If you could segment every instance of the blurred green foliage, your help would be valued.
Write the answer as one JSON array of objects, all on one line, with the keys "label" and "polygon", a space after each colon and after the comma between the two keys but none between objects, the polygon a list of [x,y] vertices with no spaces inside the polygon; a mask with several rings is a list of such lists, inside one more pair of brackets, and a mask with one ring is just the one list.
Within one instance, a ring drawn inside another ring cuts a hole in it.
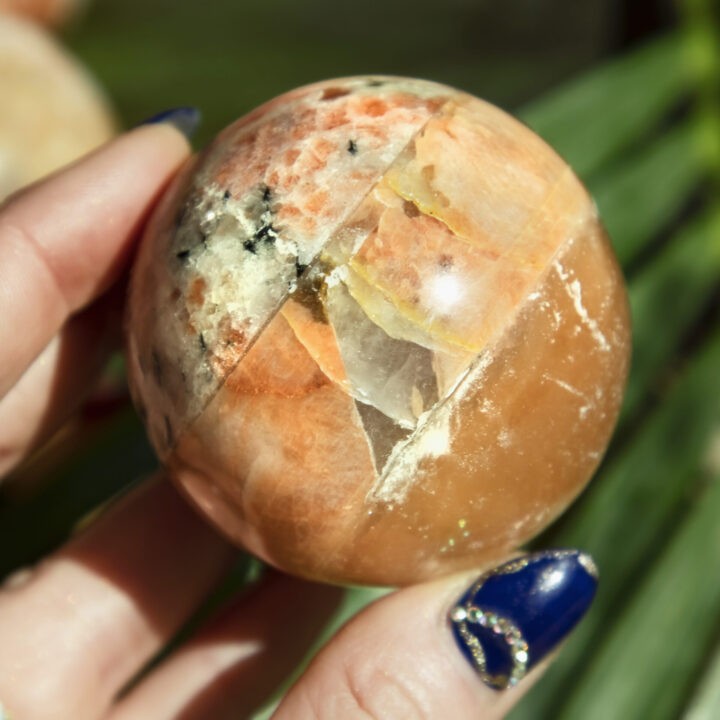
[{"label": "blurred green foliage", "polygon": [[[637,720],[686,717],[696,720],[720,716],[720,413],[720,49],[717,11],[710,0],[688,0],[680,5],[678,27],[665,36],[608,62],[592,63],[601,48],[597,27],[609,22],[599,2],[559,3],[566,25],[544,23],[545,45],[532,34],[538,3],[516,2],[515,44],[502,45],[487,22],[503,22],[482,3],[457,0],[445,4],[386,2],[381,8],[286,0],[261,3],[101,0],[68,35],[68,41],[100,78],[128,124],[165,106],[195,103],[206,113],[201,142],[253,105],[295,85],[333,75],[375,72],[419,75],[454,84],[504,104],[521,105],[517,113],[566,157],[595,195],[628,279],[634,326],[634,362],[620,425],[602,468],[583,498],[536,545],[573,545],[593,553],[603,578],[595,606],[549,672],[512,713],[514,720],[546,718]],[[136,419],[127,413],[104,425],[84,450],[62,463],[50,481],[22,498],[0,500],[0,573],[36,558],[61,541],[77,518],[152,466],[152,457]],[[379,593],[372,590],[350,590],[335,626]],[[584,23],[572,20],[580,5],[589,14]]]}]

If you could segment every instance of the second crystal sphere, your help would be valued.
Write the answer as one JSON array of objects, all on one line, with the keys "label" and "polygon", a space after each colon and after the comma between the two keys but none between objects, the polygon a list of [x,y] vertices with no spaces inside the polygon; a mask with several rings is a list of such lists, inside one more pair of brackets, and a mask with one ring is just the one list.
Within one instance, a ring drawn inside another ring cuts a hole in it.
[{"label": "second crystal sphere", "polygon": [[183,171],[153,217],[140,251],[131,286],[128,339],[132,391],[159,455],[194,502],[234,540],[284,570],[331,582],[402,584],[491,561],[531,537],[558,515],[583,487],[598,464],[617,416],[628,363],[629,323],[623,282],[590,198],[566,164],[532,132],[500,110],[467,94],[430,82],[392,78],[350,78],[306,87],[277,98],[230,126]]}]

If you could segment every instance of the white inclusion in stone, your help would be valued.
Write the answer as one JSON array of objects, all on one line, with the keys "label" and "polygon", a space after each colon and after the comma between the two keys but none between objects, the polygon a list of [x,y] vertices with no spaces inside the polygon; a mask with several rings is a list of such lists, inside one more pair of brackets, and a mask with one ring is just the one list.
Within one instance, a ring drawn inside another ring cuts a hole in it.
[{"label": "white inclusion in stone", "polygon": [[424,296],[424,303],[426,307],[430,308],[433,314],[444,315],[454,311],[458,303],[463,299],[464,295],[461,278],[456,273],[440,273],[431,279],[425,289]]},{"label": "white inclusion in stone", "polygon": [[571,384],[544,373],[543,378],[555,384],[567,392],[584,401],[584,404],[579,409],[579,417],[581,420],[585,420],[589,412],[593,409],[594,405],[591,400],[588,399],[587,395],[576,388]]},{"label": "white inclusion in stone", "polygon": [[497,440],[498,444],[501,448],[506,449],[510,447],[512,443],[512,437],[510,432],[504,427],[497,435]]},{"label": "white inclusion in stone", "polygon": [[423,456],[439,457],[448,452],[449,446],[449,415],[442,413],[438,413],[438,420],[444,420],[444,422],[429,423],[422,438],[421,444],[421,448]]},{"label": "white inclusion in stone", "polygon": [[572,301],[576,312],[582,323],[591,334],[594,339],[601,350],[608,353],[611,349],[610,343],[602,332],[596,320],[590,316],[583,303],[581,283],[576,279],[571,279],[571,272],[563,266],[559,259],[552,263],[558,275],[563,282],[564,289]]}]

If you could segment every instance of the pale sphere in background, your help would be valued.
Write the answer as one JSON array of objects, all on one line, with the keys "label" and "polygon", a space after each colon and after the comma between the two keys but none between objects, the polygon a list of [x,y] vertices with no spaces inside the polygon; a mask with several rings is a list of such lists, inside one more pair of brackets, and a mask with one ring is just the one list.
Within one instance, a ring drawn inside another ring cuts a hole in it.
[{"label": "pale sphere in background", "polygon": [[0,200],[13,191],[72,161],[110,139],[115,131],[115,122],[108,101],[97,83],[75,58],[42,28],[18,17],[0,14],[0,165]]},{"label": "pale sphere in background", "polygon": [[49,26],[56,26],[62,24],[75,14],[84,3],[83,0],[0,0],[0,14],[9,14],[17,16],[22,16],[38,23]]}]

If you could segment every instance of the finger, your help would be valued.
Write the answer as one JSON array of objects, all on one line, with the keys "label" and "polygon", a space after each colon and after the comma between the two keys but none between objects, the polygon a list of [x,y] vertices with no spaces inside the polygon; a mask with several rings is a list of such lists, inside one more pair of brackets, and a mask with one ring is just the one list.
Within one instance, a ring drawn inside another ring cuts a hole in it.
[{"label": "finger", "polygon": [[0,395],[4,395],[56,333],[68,317],[102,293],[118,275],[129,255],[139,227],[157,196],[189,152],[187,140],[167,122],[140,127],[122,136],[63,171],[9,199],[0,210],[0,307],[3,319],[0,329]]},{"label": "finger", "polygon": [[71,319],[59,334],[55,336],[6,395],[0,399],[0,479],[6,475],[35,449],[39,447],[67,420],[86,398],[92,389],[112,350],[116,347],[121,323],[121,307],[125,289],[119,286],[116,291]]},{"label": "finger", "polygon": [[220,720],[250,717],[294,670],[337,608],[343,593],[339,588],[305,582],[272,572],[253,593],[239,599],[121,701],[110,714],[108,720],[134,720],[139,717],[157,720]]},{"label": "finger", "polygon": [[[324,649],[282,702],[272,720],[324,718],[403,720],[448,717],[448,707],[454,719],[492,720],[503,717],[542,670],[542,661],[585,612],[593,597],[596,581],[590,558],[577,552],[559,551],[528,556],[495,569],[463,591],[463,578],[454,577],[404,589],[375,603],[351,621]],[[519,679],[525,664],[535,669],[514,688],[500,691],[513,677]]]},{"label": "finger", "polygon": [[29,574],[27,580],[0,591],[0,698],[10,716],[29,720],[94,719],[107,709],[116,693],[182,624],[224,574],[235,552],[193,512],[166,481],[157,481],[136,490],[105,512],[90,528]]}]

